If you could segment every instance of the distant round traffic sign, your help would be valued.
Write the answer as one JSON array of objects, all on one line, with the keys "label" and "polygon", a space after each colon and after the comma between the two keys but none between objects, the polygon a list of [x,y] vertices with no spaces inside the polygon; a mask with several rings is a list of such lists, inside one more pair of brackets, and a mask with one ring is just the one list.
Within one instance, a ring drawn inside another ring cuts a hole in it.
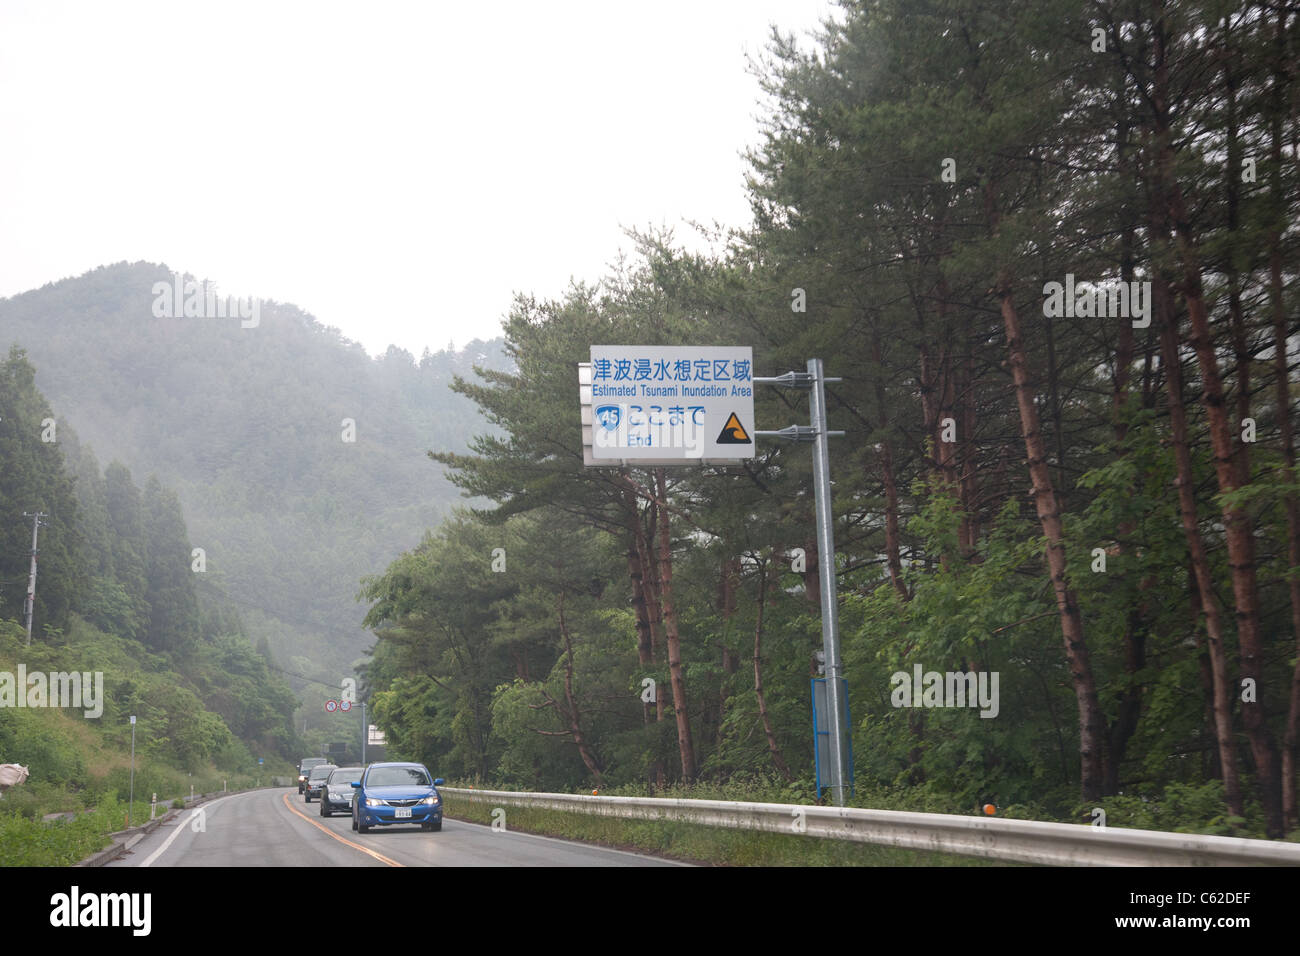
[{"label": "distant round traffic sign", "polygon": [[351,701],[345,699],[340,702],[339,707],[341,711],[346,712],[350,711],[353,705]]},{"label": "distant round traffic sign", "polygon": [[338,703],[335,699],[326,700],[325,709],[329,714],[335,712],[338,707]]}]

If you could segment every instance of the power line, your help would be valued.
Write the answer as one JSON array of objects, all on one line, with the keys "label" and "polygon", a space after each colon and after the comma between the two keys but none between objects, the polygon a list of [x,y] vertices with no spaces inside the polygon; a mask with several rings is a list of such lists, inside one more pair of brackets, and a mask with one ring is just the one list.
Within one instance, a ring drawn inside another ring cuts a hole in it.
[{"label": "power line", "polygon": [[334,685],[303,675],[275,665],[268,662],[267,667],[272,670],[295,677],[300,679],[332,690],[336,689]]},{"label": "power line", "polygon": [[360,626],[355,630],[298,618],[270,608],[236,597],[220,586],[211,581],[205,581],[204,584],[232,602],[250,608],[258,610],[280,621],[315,630],[325,630],[355,638],[360,633],[367,633],[368,629]]}]

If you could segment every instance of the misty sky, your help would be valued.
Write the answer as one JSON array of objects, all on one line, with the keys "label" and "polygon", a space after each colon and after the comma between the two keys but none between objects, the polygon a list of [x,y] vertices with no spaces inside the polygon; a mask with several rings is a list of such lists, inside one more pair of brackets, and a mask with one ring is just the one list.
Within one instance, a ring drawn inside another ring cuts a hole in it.
[{"label": "misty sky", "polygon": [[0,297],[120,260],[158,261],[217,283],[221,293],[293,302],[377,353],[393,342],[415,353],[496,334],[515,290],[556,297],[574,278],[595,280],[628,242],[620,227],[674,226],[678,240],[701,247],[686,221],[748,223],[742,148],[758,142],[759,86],[745,59],[763,53],[771,23],[803,37],[834,11],[830,0],[702,0],[427,3],[0,2]]}]

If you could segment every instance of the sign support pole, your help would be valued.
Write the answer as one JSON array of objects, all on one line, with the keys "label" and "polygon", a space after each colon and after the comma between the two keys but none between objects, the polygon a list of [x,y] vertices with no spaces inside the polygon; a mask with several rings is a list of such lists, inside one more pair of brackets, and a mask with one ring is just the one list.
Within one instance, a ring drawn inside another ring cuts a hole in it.
[{"label": "sign support pole", "polygon": [[813,381],[811,391],[811,424],[815,431],[813,456],[822,628],[826,666],[827,708],[831,715],[829,745],[831,764],[830,780],[833,800],[836,806],[845,806],[844,755],[846,750],[842,695],[835,557],[833,536],[828,437],[823,363],[820,358],[808,359],[807,370]]},{"label": "sign support pole", "polygon": [[828,432],[824,383],[841,379],[825,377],[822,359],[808,359],[806,373],[789,372],[781,376],[766,378],[754,377],[755,384],[771,384],[810,390],[810,427],[792,426],[776,431],[756,431],[755,435],[813,442],[813,464],[823,650],[825,659],[830,761],[829,780],[832,799],[837,806],[844,806],[846,801],[845,771],[846,739],[843,692],[840,680],[842,670],[838,630],[838,608],[829,461],[829,437],[843,437],[844,431]]}]

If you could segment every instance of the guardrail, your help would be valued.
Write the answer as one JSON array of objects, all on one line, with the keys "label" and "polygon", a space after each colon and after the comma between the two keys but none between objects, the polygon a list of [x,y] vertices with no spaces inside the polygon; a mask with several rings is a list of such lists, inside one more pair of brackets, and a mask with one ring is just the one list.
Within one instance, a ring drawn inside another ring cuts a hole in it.
[{"label": "guardrail", "polygon": [[1300,844],[1250,839],[1095,826],[897,811],[803,805],[495,791],[441,787],[442,792],[471,802],[647,820],[669,820],[729,828],[794,834],[1025,863],[1067,866],[1300,866]]}]

